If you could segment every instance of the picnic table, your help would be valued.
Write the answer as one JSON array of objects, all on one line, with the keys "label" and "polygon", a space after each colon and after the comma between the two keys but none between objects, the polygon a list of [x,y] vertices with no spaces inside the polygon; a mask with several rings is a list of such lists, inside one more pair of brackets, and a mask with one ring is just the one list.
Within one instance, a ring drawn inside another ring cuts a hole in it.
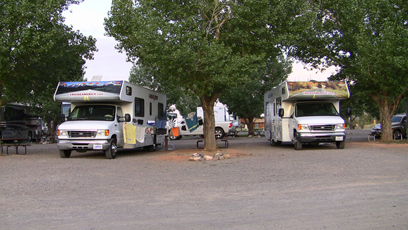
[{"label": "picnic table", "polygon": [[[226,139],[216,139],[217,143],[217,147],[219,147],[228,148],[229,144],[228,145],[228,140]],[[204,140],[202,139],[200,140],[198,140],[196,144],[197,148],[200,149],[204,148],[204,146],[201,147],[199,144],[200,143],[204,143]],[[219,141],[220,142],[222,143],[223,141],[224,146],[218,146]]]},{"label": "picnic table", "polygon": [[6,151],[8,156],[8,151],[9,147],[14,147],[16,150],[16,154],[19,154],[18,149],[20,147],[24,147],[24,156],[27,152],[27,146],[30,146],[31,144],[29,140],[28,139],[18,138],[11,138],[7,139],[0,139],[1,149],[3,155],[3,147],[7,147]]}]

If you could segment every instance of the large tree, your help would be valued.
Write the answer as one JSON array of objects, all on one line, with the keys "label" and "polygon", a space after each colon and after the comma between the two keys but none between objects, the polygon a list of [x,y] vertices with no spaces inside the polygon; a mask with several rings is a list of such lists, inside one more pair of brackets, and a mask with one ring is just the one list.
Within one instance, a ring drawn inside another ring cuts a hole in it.
[{"label": "large tree", "polygon": [[96,52],[95,41],[92,37],[86,37],[77,31],[73,31],[72,28],[64,24],[64,20],[62,13],[71,4],[82,2],[84,0],[64,0],[44,1],[46,0],[32,1],[15,0],[17,1],[2,1],[0,4],[0,11],[2,15],[0,19],[0,37],[2,41],[0,48],[0,101],[31,101],[32,98],[37,99],[52,96],[48,93],[54,89],[58,80],[78,80],[83,78],[85,59],[91,59],[95,50]]},{"label": "large tree", "polygon": [[35,1],[15,0],[14,1],[0,1],[0,37],[1,41],[0,50],[0,106],[10,102],[20,102],[38,106],[43,109],[37,115],[45,116],[50,123],[49,116],[53,114],[54,121],[59,114],[47,113],[51,111],[57,111],[59,105],[51,100],[56,86],[59,81],[83,80],[85,59],[93,59],[93,53],[96,49],[94,38],[85,36],[64,24],[62,13],[69,5],[79,3],[84,0],[39,0]]},{"label": "large tree", "polygon": [[157,72],[158,81],[164,84],[172,85],[192,92],[200,98],[204,113],[205,150],[216,150],[215,136],[213,131],[215,126],[213,107],[217,99],[225,89],[245,83],[250,73],[264,65],[270,56],[277,56],[280,52],[279,45],[281,41],[287,39],[287,32],[294,28],[292,21],[302,8],[297,1],[287,0],[260,0],[256,1],[218,0],[194,0],[180,1],[158,0],[113,0],[111,11],[105,21],[105,28],[108,34],[119,41],[117,48],[126,51],[129,59],[134,61]]},{"label": "large tree", "polygon": [[303,33],[303,38],[297,42],[296,48],[292,49],[293,54],[308,62],[321,63],[322,59],[327,64],[333,64],[341,67],[341,71],[331,79],[346,79],[355,83],[354,90],[363,91],[375,101],[380,111],[380,121],[382,125],[382,141],[387,142],[392,140],[391,119],[401,100],[407,92],[408,86],[408,0],[311,0],[312,8],[316,14],[315,20]]}]

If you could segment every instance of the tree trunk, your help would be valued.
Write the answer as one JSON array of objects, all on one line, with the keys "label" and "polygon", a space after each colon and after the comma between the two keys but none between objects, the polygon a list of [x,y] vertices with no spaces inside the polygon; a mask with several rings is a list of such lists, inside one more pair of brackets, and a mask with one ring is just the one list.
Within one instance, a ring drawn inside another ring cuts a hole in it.
[{"label": "tree trunk", "polygon": [[217,146],[215,136],[215,127],[214,106],[215,102],[220,94],[217,93],[210,96],[201,96],[201,101],[203,109],[204,115],[204,150],[207,151],[213,151],[217,150]]},{"label": "tree trunk", "polygon": [[[386,94],[378,93],[380,94],[376,95],[372,95],[372,96],[374,100],[377,104],[379,108],[380,115],[381,131],[381,141],[384,142],[391,142],[393,139],[392,123],[391,120],[401,100],[403,95],[401,94],[392,100],[390,100]],[[378,96],[378,95],[383,95],[382,97]]]},{"label": "tree trunk", "polygon": [[248,129],[248,135],[254,135],[254,118],[252,117],[247,118],[245,119]]},{"label": "tree trunk", "polygon": [[391,121],[393,114],[388,109],[384,107],[382,109],[380,106],[380,113],[381,131],[382,132],[381,137],[381,141],[384,142],[389,142],[393,140],[392,124]]}]

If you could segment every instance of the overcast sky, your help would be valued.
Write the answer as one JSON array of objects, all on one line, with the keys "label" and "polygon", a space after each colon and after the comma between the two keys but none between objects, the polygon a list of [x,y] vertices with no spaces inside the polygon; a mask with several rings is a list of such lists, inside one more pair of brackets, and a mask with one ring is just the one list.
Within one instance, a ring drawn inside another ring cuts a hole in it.
[{"label": "overcast sky", "polygon": [[[128,80],[129,74],[132,64],[126,61],[126,55],[123,53],[119,53],[114,47],[117,43],[113,38],[104,36],[104,27],[103,23],[108,11],[110,10],[112,0],[85,0],[84,2],[78,5],[72,5],[68,11],[64,12],[67,25],[72,25],[74,30],[78,30],[83,34],[87,36],[91,35],[98,40],[97,41],[96,45],[99,51],[95,53],[94,60],[87,61],[85,78],[90,80],[95,76],[102,76],[102,80]],[[319,80],[326,80],[335,70],[331,68],[322,73],[318,70],[308,71],[304,69],[304,64],[298,63],[293,66],[293,73],[289,76],[288,80],[296,81]]]}]

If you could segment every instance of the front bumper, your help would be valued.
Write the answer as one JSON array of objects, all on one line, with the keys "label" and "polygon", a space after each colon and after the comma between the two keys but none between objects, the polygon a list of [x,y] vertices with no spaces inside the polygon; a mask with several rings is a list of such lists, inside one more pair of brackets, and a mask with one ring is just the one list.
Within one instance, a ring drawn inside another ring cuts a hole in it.
[{"label": "front bumper", "polygon": [[106,150],[110,148],[110,144],[108,140],[58,140],[58,141],[57,145],[59,150],[71,150],[82,151],[101,150]]},{"label": "front bumper", "polygon": [[328,133],[297,133],[297,140],[303,143],[314,142],[330,142],[345,141],[346,137],[346,133],[344,132],[332,132]]}]

